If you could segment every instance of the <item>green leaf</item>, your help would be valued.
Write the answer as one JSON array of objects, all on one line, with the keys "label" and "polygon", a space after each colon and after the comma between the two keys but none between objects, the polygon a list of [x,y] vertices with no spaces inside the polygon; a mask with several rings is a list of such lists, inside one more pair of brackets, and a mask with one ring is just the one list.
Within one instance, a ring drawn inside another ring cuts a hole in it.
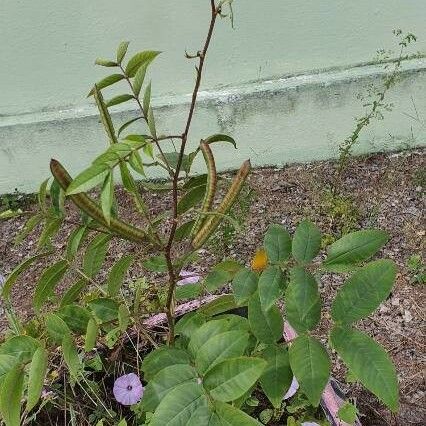
[{"label": "green leaf", "polygon": [[[98,82],[96,84],[99,90],[114,84],[124,79],[125,77],[121,74],[113,74],[104,78]],[[89,92],[88,97],[93,95],[94,93],[94,89],[93,89]]]},{"label": "green leaf", "polygon": [[113,265],[110,272],[108,277],[107,284],[108,294],[112,297],[118,295],[120,289],[123,284],[125,276],[127,272],[134,260],[134,257],[131,255],[124,255]]},{"label": "green leaf", "polygon": [[83,225],[73,230],[68,239],[66,254],[66,258],[71,261],[75,256],[78,251],[81,244],[84,240],[88,234],[88,230],[86,226]]},{"label": "green leaf", "polygon": [[283,319],[280,311],[278,307],[274,305],[267,311],[262,311],[258,291],[252,295],[249,301],[248,308],[248,318],[252,332],[259,341],[266,343],[274,343],[282,338],[283,328]]},{"label": "green leaf", "polygon": [[51,240],[58,232],[62,223],[62,217],[51,216],[47,218],[39,239],[37,246],[38,250],[39,249],[46,246],[51,246]]},{"label": "green leaf", "polygon": [[150,106],[148,109],[147,119],[147,123],[152,136],[155,138],[157,137],[156,132],[155,120],[152,107]]},{"label": "green leaf", "polygon": [[134,77],[136,73],[141,66],[147,66],[155,59],[157,55],[161,53],[160,51],[143,51],[135,54],[129,61],[126,67],[126,75],[129,77]]},{"label": "green leaf", "polygon": [[398,411],[398,381],[395,369],[387,353],[380,345],[367,335],[359,331],[348,328],[335,327],[332,331],[330,335],[331,344],[344,362],[355,376],[366,388],[372,392],[394,412]]},{"label": "green leaf", "polygon": [[203,200],[206,188],[205,186],[200,186],[192,189],[185,194],[179,201],[177,209],[178,210],[178,214],[182,214],[194,207],[198,204]]},{"label": "green leaf", "polygon": [[214,266],[205,279],[204,284],[208,291],[212,292],[216,290],[225,284],[230,282],[236,274],[242,267],[237,261],[231,260],[226,260]]},{"label": "green leaf", "polygon": [[198,310],[199,313],[209,317],[223,313],[228,311],[237,307],[233,295],[221,295],[212,301],[200,307]]},{"label": "green leaf", "polygon": [[99,272],[105,259],[109,246],[109,242],[111,239],[111,235],[99,234],[91,240],[86,250],[83,260],[83,270],[85,274],[89,277],[93,277]]},{"label": "green leaf", "polygon": [[198,408],[203,406],[207,408],[207,400],[202,385],[197,383],[187,382],[176,387],[171,391],[162,399],[150,421],[150,426],[180,426],[187,425]]},{"label": "green leaf", "polygon": [[15,356],[5,354],[1,354],[0,357],[0,388],[6,374],[14,367],[19,363],[19,360],[14,357]]},{"label": "green leaf", "polygon": [[44,253],[38,254],[29,258],[25,260],[16,267],[9,275],[4,283],[3,283],[1,296],[7,301],[10,297],[11,290],[16,281],[19,277],[21,273],[28,269],[35,261],[51,253],[47,252],[48,253]]},{"label": "green leaf", "polygon": [[262,354],[263,359],[268,363],[260,378],[260,381],[263,391],[275,408],[280,408],[284,395],[289,388],[292,381],[293,375],[292,371],[290,367],[288,351],[285,347],[274,345],[268,345]]},{"label": "green leaf", "polygon": [[241,356],[243,355],[248,344],[249,338],[249,334],[240,330],[235,330],[233,331],[228,331],[216,335],[207,340],[200,348],[196,355],[195,364],[197,369],[200,374],[204,374],[207,372],[217,364],[226,359]]},{"label": "green leaf", "polygon": [[307,397],[309,401],[314,407],[318,406],[325,387],[329,379],[331,365],[329,357],[323,346],[315,339],[307,335],[300,335],[291,344],[289,350],[289,358],[291,367],[294,374],[299,383],[301,390]]},{"label": "green leaf", "polygon": [[130,94],[122,94],[114,97],[107,101],[106,104],[107,107],[111,107],[128,101],[135,98],[134,97],[134,96]]},{"label": "green leaf", "polygon": [[71,375],[76,380],[81,373],[83,369],[83,364],[82,364],[78,355],[77,349],[70,334],[66,334],[63,338],[62,343],[62,348],[64,360],[68,368]]},{"label": "green leaf", "polygon": [[95,316],[100,322],[100,323],[104,323],[112,321],[117,320],[118,316],[118,303],[112,299],[106,298],[100,298],[92,300],[88,303],[89,308],[91,309]]},{"label": "green leaf", "polygon": [[149,115],[148,114],[148,111],[150,107],[151,95],[151,82],[149,82],[145,90],[143,100],[143,108],[145,116]]},{"label": "green leaf", "polygon": [[165,346],[163,346],[151,352],[146,356],[144,358],[141,367],[145,380],[150,381],[162,370],[167,367],[174,365],[188,365],[191,363],[191,359],[188,353],[181,349]]},{"label": "green leaf", "polygon": [[199,283],[195,283],[193,284],[187,284],[180,286],[179,285],[176,289],[176,293],[175,294],[176,300],[191,299],[193,299],[197,297],[201,294],[202,290],[201,284]]},{"label": "green leaf", "polygon": [[137,97],[138,96],[139,96],[145,77],[147,69],[147,65],[142,65],[138,70],[135,75],[133,83],[133,89]]},{"label": "green leaf", "polygon": [[295,260],[303,265],[313,260],[319,253],[321,242],[321,234],[319,229],[311,222],[306,220],[302,222],[297,226],[292,243],[292,254]]},{"label": "green leaf", "polygon": [[128,307],[124,304],[120,304],[118,308],[118,315],[119,329],[124,333],[127,329],[130,322],[130,313]]},{"label": "green leaf", "polygon": [[48,360],[48,356],[47,352],[43,347],[39,347],[34,354],[33,358],[31,362],[29,373],[27,398],[26,411],[29,412],[35,407],[39,400],[41,395],[47,370]]},{"label": "green leaf", "polygon": [[114,191],[113,172],[109,172],[105,178],[101,191],[100,199],[101,201],[101,206],[104,217],[107,224],[109,225],[111,220],[111,212],[113,204],[114,198]]},{"label": "green leaf", "polygon": [[195,220],[191,220],[191,221],[186,222],[179,227],[177,229],[175,235],[175,240],[177,241],[181,241],[189,236],[193,227]]},{"label": "green leaf", "polygon": [[159,256],[154,256],[149,258],[142,262],[143,265],[147,270],[155,272],[167,272],[167,262],[164,256],[165,255],[157,255]]},{"label": "green leaf", "polygon": [[352,404],[348,402],[345,402],[339,409],[337,413],[338,418],[344,422],[350,424],[354,424],[357,418],[358,409]]},{"label": "green leaf", "polygon": [[84,279],[80,279],[68,289],[67,290],[62,297],[60,304],[60,308],[61,307],[71,304],[76,301],[79,297],[82,291],[86,288],[88,282]]},{"label": "green leaf", "polygon": [[389,238],[388,234],[386,232],[379,230],[361,230],[345,235],[330,246],[328,250],[328,255],[326,261],[322,264],[325,268],[331,271],[337,266],[344,265],[350,265],[358,263],[368,259],[378,252],[382,246],[386,244]]},{"label": "green leaf", "polygon": [[98,335],[99,331],[99,327],[97,323],[94,319],[90,319],[88,322],[87,327],[85,338],[85,342],[84,349],[87,353],[91,351],[95,348]]},{"label": "green leaf", "polygon": [[64,207],[65,194],[63,189],[61,187],[56,179],[54,179],[50,188],[49,191],[51,201],[51,205],[53,209],[53,210],[57,216],[63,216],[65,212]]},{"label": "green leaf", "polygon": [[182,335],[190,338],[195,331],[202,325],[204,324],[206,320],[204,316],[199,312],[191,312],[187,314],[183,317],[176,323],[175,332],[176,335]]},{"label": "green leaf", "polygon": [[86,331],[88,321],[90,320],[91,316],[88,310],[76,304],[71,304],[60,308],[57,314],[67,325],[72,331],[82,333]]},{"label": "green leaf", "polygon": [[122,161],[119,165],[121,178],[123,186],[127,190],[131,193],[133,193],[137,190],[134,179],[133,178],[128,168],[128,164]]},{"label": "green leaf", "polygon": [[258,282],[258,289],[261,306],[263,311],[267,311],[274,306],[276,302],[284,288],[284,278],[283,274],[281,270],[278,266],[269,266],[266,270],[262,272]]},{"label": "green leaf", "polygon": [[142,120],[143,118],[142,116],[138,116],[124,123],[119,129],[117,133],[118,136],[120,136],[123,131],[128,127],[135,122],[139,120]]},{"label": "green leaf", "polygon": [[7,355],[15,357],[15,359],[21,363],[25,364],[29,362],[32,358],[35,352],[40,346],[40,342],[37,340],[29,336],[14,336],[7,340],[2,344],[0,346],[0,355]]},{"label": "green leaf", "polygon": [[145,389],[142,402],[143,411],[154,412],[165,396],[178,386],[184,383],[197,383],[197,372],[192,366],[183,364],[172,365],[160,370],[148,384]]},{"label": "green leaf", "polygon": [[215,134],[209,137],[204,140],[205,143],[210,144],[216,142],[227,142],[231,143],[234,147],[236,149],[237,149],[237,145],[234,139],[231,137],[227,135],[223,134]]},{"label": "green leaf", "polygon": [[229,404],[224,403],[220,401],[214,401],[214,408],[215,412],[210,419],[208,426],[232,426],[236,425],[241,426],[261,426],[261,423],[244,412],[233,406]]},{"label": "green leaf", "polygon": [[124,41],[120,43],[117,49],[116,60],[117,58],[117,63],[121,64],[121,63],[125,56],[126,55],[129,44],[129,42],[128,41]]},{"label": "green leaf", "polygon": [[69,195],[76,194],[87,191],[91,189],[104,181],[106,176],[109,172],[109,167],[104,164],[94,164],[86,169],[82,172],[76,176],[76,177],[70,184],[67,189],[66,194]]},{"label": "green leaf", "polygon": [[238,357],[231,359],[226,359],[209,370],[204,378],[204,386],[209,392],[211,397],[219,401],[226,402],[235,400],[247,392],[256,382],[259,379],[267,364],[266,361],[259,358],[243,357]]},{"label": "green leaf", "polygon": [[46,211],[47,208],[46,203],[47,189],[47,185],[50,179],[48,178],[41,183],[38,194],[37,193],[38,202],[39,206],[42,211]]},{"label": "green leaf", "polygon": [[145,174],[143,162],[139,152],[135,151],[130,154],[129,159],[129,161],[128,159],[130,165],[135,171],[143,176],[145,176]]},{"label": "green leaf", "polygon": [[199,175],[190,177],[182,187],[184,189],[190,189],[194,188],[198,186],[205,186],[207,183],[207,174],[203,174]]},{"label": "green leaf", "polygon": [[36,285],[33,299],[33,303],[36,310],[40,310],[44,303],[54,294],[54,290],[56,286],[62,279],[64,275],[68,268],[68,262],[65,260],[61,260],[46,269],[42,274]]},{"label": "green leaf", "polygon": [[45,319],[46,328],[49,336],[55,343],[60,344],[62,343],[63,336],[70,333],[70,329],[66,323],[62,318],[55,314],[49,313]]},{"label": "green leaf", "polygon": [[95,64],[98,65],[106,67],[115,67],[119,65],[116,62],[100,58],[98,58],[95,60]]},{"label": "green leaf", "polygon": [[20,426],[20,421],[21,399],[23,395],[24,372],[21,366],[15,366],[7,373],[1,386],[0,391],[0,411],[2,415],[2,418],[6,426]]},{"label": "green leaf", "polygon": [[237,304],[241,305],[247,302],[250,298],[256,291],[258,287],[258,278],[256,274],[252,271],[246,268],[241,268],[237,273],[234,278],[232,282],[233,295]]},{"label": "green leaf", "polygon": [[340,322],[344,324],[350,324],[368,316],[389,296],[396,277],[396,267],[393,261],[389,260],[378,260],[368,264],[354,273],[345,283],[338,292],[332,306],[332,317],[335,322]]},{"label": "green leaf", "polygon": [[290,272],[290,282],[287,288],[285,298],[286,301],[285,306],[287,315],[287,319],[290,324],[297,332],[302,333],[306,331],[311,330],[317,325],[320,319],[321,311],[321,301],[317,283],[314,277],[302,267],[293,267]]},{"label": "green leaf", "polygon": [[22,243],[27,237],[36,227],[38,225],[42,222],[44,218],[44,214],[42,213],[36,213],[36,214],[30,217],[25,224],[23,230],[19,231],[15,238],[14,243],[14,244],[18,245]]},{"label": "green leaf", "polygon": [[282,225],[274,224],[269,226],[264,238],[264,246],[267,253],[268,261],[273,263],[287,260],[291,252],[291,239],[289,234]]}]

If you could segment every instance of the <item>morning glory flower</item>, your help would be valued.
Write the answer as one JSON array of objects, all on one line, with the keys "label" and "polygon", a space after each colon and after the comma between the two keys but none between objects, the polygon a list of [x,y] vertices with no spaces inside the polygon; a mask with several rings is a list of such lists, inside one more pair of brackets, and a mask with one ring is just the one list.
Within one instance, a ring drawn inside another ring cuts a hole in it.
[{"label": "morning glory flower", "polygon": [[305,422],[301,423],[301,426],[321,426],[318,423],[314,422]]},{"label": "morning glory flower", "polygon": [[299,386],[298,382],[294,376],[291,384],[290,387],[286,393],[283,398],[284,400],[287,399],[291,398],[296,392],[298,390]]},{"label": "morning glory flower", "polygon": [[193,272],[185,270],[181,270],[179,276],[181,278],[177,283],[178,286],[189,284],[193,284],[197,283],[200,279],[200,276]]},{"label": "morning glory flower", "polygon": [[138,376],[134,373],[130,373],[117,378],[114,384],[113,391],[114,396],[117,401],[121,404],[127,406],[134,405],[140,401],[144,393],[144,389],[140,380]]}]

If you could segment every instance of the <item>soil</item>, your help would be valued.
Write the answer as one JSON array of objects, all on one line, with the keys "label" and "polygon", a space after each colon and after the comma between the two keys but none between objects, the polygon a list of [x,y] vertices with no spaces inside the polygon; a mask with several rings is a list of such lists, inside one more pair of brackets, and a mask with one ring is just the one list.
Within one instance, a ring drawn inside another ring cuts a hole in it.
[{"label": "soil", "polygon": [[[223,257],[233,257],[246,263],[261,244],[264,233],[270,223],[281,223],[292,232],[299,221],[305,218],[313,220],[332,239],[345,227],[353,229],[376,227],[388,231],[392,238],[379,255],[395,260],[399,270],[396,283],[391,295],[371,317],[358,323],[358,327],[380,342],[388,351],[396,366],[400,383],[401,404],[398,414],[393,415],[372,395],[357,384],[344,385],[344,390],[355,399],[362,416],[362,425],[426,425],[426,359],[425,318],[426,286],[414,280],[416,273],[406,265],[412,255],[424,256],[426,227],[424,218],[426,175],[425,149],[351,159],[341,187],[347,197],[337,210],[328,202],[327,187],[335,165],[330,161],[276,168],[255,169],[252,173],[249,184],[253,191],[236,215],[244,216],[246,209],[248,214],[243,227],[234,237],[227,230],[222,230],[221,236],[200,252],[200,258],[193,270],[202,274],[213,264]],[[13,245],[14,238],[25,222],[25,216],[0,222],[0,274],[6,276],[18,263],[35,252],[40,229],[36,229],[25,242],[18,246]],[[31,299],[35,283],[46,265],[45,261],[40,261],[21,276],[12,293],[12,302],[18,314],[26,320],[32,316]],[[317,335],[325,342],[329,316],[329,308],[343,277],[328,273],[322,277],[320,287],[326,310]],[[140,247],[122,240],[114,240],[110,247],[105,266],[97,278],[101,282],[105,277],[110,265],[125,252],[140,255]],[[69,222],[63,226],[53,243],[57,257],[66,245],[66,237],[75,226],[72,222],[78,221],[78,214],[72,206],[67,206]],[[155,192],[146,199],[152,213],[158,213],[170,207],[170,196]],[[128,274],[128,283],[143,275],[161,285],[164,277],[148,273],[137,261]],[[134,211],[122,208],[119,215],[136,223],[140,220]],[[346,373],[344,366],[336,360],[333,375],[343,381]],[[118,189],[118,205],[129,206],[127,195]],[[64,281],[58,291],[62,291],[76,279],[71,273]],[[2,309],[0,327],[5,330],[7,323]]]}]

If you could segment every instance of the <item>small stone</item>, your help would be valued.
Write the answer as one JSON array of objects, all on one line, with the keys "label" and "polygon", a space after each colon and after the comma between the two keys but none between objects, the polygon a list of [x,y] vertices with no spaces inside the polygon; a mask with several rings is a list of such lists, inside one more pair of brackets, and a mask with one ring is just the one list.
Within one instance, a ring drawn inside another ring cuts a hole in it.
[{"label": "small stone", "polygon": [[391,302],[392,305],[395,306],[399,306],[400,302],[399,298],[393,298]]},{"label": "small stone", "polygon": [[407,323],[411,321],[412,321],[413,318],[411,313],[409,312],[411,311],[405,310],[403,316],[404,321]]}]

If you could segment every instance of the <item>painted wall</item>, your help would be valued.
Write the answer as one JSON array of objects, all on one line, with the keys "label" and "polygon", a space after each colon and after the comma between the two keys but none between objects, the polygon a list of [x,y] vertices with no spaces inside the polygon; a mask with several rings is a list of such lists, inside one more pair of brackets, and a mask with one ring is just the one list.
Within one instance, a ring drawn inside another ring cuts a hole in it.
[{"label": "painted wall", "polygon": [[[415,33],[419,39],[415,49],[426,53],[426,2],[422,0],[364,0],[292,1],[286,0],[250,1],[234,0],[235,30],[231,27],[228,19],[219,22],[208,59],[204,83],[207,115],[201,112],[196,117],[194,137],[224,129],[255,140],[242,141],[246,153],[268,150],[273,153],[257,163],[311,160],[335,155],[335,143],[350,132],[353,116],[361,111],[355,97],[367,82],[375,81],[382,72],[379,68],[360,66],[370,61],[378,48],[395,48],[393,29],[398,28]],[[16,188],[27,191],[34,189],[39,179],[46,175],[48,160],[53,155],[65,160],[74,172],[89,162],[88,156],[103,149],[102,131],[97,124],[96,112],[85,97],[93,82],[105,75],[105,69],[93,65],[95,57],[114,57],[115,46],[122,40],[131,40],[131,50],[155,49],[163,52],[152,67],[154,95],[159,109],[167,108],[168,115],[162,119],[166,130],[174,131],[185,111],[194,76],[193,63],[183,57],[184,50],[191,52],[198,50],[204,37],[209,16],[209,2],[205,0],[123,0],[119,2],[95,0],[0,0],[0,55],[2,62],[0,69],[0,193]],[[403,113],[410,113],[414,102],[419,113],[426,113],[424,97],[426,65],[423,59],[409,63],[404,85],[394,91],[392,100],[400,107],[390,123],[401,139],[408,138],[411,125],[415,127],[415,145],[424,144],[425,124],[412,122]],[[368,138],[377,140],[375,149],[382,149],[388,131],[386,121],[369,131]],[[224,152],[227,167],[235,167],[240,158],[229,161],[229,153]],[[243,111],[247,96],[251,98],[249,112]],[[221,108],[226,114],[219,113],[215,97],[221,100]],[[273,86],[262,86],[259,81],[269,81]],[[253,98],[250,94],[259,93],[259,86],[263,95]],[[321,129],[312,126],[319,118]],[[365,151],[372,147],[364,140]],[[235,108],[240,109],[239,114],[231,115]],[[290,129],[293,140],[286,139]],[[301,149],[310,145],[312,150]],[[265,122],[268,126],[265,139]]]}]

